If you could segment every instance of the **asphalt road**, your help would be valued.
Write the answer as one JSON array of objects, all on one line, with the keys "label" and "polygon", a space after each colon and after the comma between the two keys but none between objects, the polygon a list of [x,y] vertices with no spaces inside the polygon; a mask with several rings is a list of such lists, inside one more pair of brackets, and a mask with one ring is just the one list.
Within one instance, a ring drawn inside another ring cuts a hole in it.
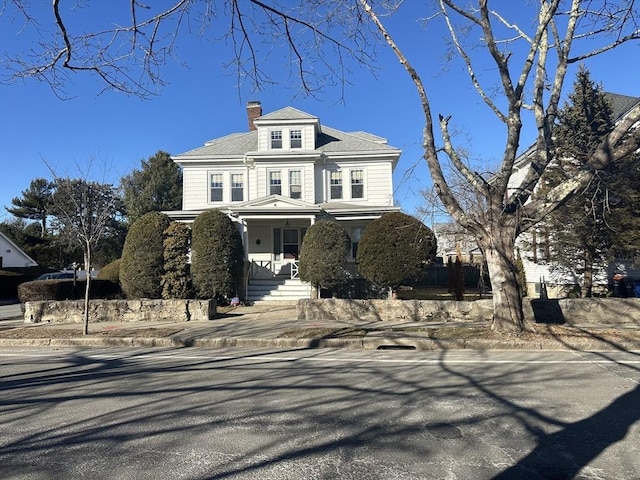
[{"label": "asphalt road", "polygon": [[35,349],[0,349],[0,478],[5,479],[388,479],[640,479],[640,352],[438,352],[314,350],[278,351],[199,349],[157,350],[111,349],[61,350]]}]

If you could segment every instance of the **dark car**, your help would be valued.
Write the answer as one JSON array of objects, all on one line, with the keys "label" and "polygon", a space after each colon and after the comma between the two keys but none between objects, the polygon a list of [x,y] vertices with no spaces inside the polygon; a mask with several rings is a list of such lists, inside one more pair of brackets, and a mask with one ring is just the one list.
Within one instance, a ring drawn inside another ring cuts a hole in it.
[{"label": "dark car", "polygon": [[51,273],[47,273],[40,276],[35,280],[63,279],[71,279],[75,278],[73,272],[55,272]]}]

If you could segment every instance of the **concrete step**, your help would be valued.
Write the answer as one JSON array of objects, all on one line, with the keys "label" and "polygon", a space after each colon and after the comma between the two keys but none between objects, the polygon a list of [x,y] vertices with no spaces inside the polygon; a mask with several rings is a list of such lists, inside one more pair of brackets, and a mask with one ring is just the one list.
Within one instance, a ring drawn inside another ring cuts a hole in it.
[{"label": "concrete step", "polygon": [[295,301],[299,299],[309,298],[311,293],[311,286],[298,279],[282,278],[284,279],[252,279],[248,285],[247,300],[252,302],[259,301]]}]

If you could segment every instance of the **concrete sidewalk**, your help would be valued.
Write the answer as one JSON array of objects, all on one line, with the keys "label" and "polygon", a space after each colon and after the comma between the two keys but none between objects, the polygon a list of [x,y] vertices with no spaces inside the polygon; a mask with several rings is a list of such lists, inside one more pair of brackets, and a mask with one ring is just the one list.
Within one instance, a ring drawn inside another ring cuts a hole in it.
[{"label": "concrete sidewalk", "polygon": [[[614,341],[601,334],[604,329],[591,325],[580,328],[590,334],[573,338],[547,336],[535,338],[525,335],[521,337],[481,338],[463,338],[454,334],[444,339],[429,338],[429,329],[447,329],[453,327],[487,327],[487,323],[420,322],[312,321],[298,320],[295,305],[265,303],[253,306],[241,306],[209,321],[193,322],[102,322],[89,324],[90,336],[82,336],[80,324],[60,324],[54,323],[24,324],[19,305],[0,305],[0,346],[23,347],[31,346],[76,347],[140,346],[147,347],[207,347],[318,348],[435,350],[465,349],[480,350],[506,349],[549,350],[640,350],[640,332],[639,328],[605,329],[619,333]],[[38,330],[26,338],[2,338],[2,333],[16,328]],[[78,331],[77,335],[52,335],[52,329]]]}]

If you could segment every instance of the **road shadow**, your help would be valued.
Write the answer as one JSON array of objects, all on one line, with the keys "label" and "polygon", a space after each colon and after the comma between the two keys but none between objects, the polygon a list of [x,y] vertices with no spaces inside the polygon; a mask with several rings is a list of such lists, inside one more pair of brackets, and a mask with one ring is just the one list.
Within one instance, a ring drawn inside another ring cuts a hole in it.
[{"label": "road shadow", "polygon": [[[540,386],[553,383],[571,385],[581,380],[571,368],[544,369],[534,363],[516,362],[507,370],[490,363],[468,368],[455,361],[455,352],[433,352],[433,363],[415,363],[411,352],[370,352],[368,357],[333,359],[325,349],[287,349],[245,352],[192,349],[170,350],[77,350],[44,356],[2,360],[0,411],[0,477],[10,477],[17,471],[26,478],[74,478],[94,472],[96,478],[138,478],[171,478],[166,464],[177,464],[180,479],[280,478],[277,473],[288,472],[288,478],[422,478],[412,466],[428,464],[433,478],[445,478],[448,473],[464,479],[473,470],[473,478],[570,478],[624,436],[638,419],[639,389],[615,396],[606,407],[570,422],[544,401]],[[500,452],[521,447],[522,456],[500,453],[498,463],[486,457],[485,435],[491,436],[492,450]]]}]

